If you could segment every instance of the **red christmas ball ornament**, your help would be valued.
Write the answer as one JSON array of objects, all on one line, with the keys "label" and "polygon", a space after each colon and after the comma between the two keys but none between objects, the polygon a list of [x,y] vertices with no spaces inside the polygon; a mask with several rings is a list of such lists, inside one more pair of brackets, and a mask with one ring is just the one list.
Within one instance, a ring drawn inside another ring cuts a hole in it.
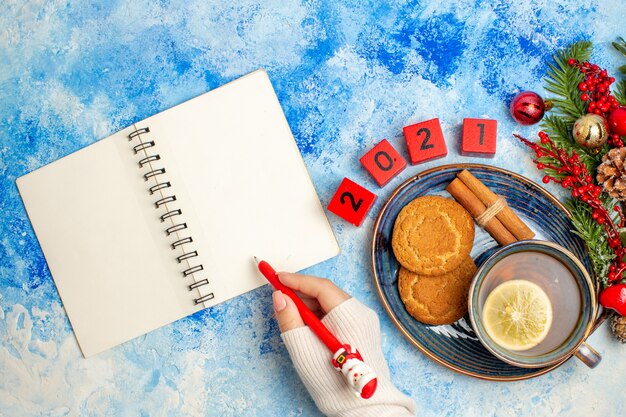
[{"label": "red christmas ball ornament", "polygon": [[510,111],[513,118],[519,123],[523,125],[531,125],[540,121],[544,115],[544,113],[547,109],[544,101],[538,94],[531,91],[526,91],[518,94],[512,100],[510,107]]},{"label": "red christmas ball ornament", "polygon": [[613,309],[622,316],[626,316],[626,284],[616,284],[606,288],[601,292],[599,296],[599,300],[600,304],[604,307]]},{"label": "red christmas ball ornament", "polygon": [[620,136],[626,136],[626,106],[620,106],[611,111],[608,117],[608,125],[611,133],[616,134]]}]

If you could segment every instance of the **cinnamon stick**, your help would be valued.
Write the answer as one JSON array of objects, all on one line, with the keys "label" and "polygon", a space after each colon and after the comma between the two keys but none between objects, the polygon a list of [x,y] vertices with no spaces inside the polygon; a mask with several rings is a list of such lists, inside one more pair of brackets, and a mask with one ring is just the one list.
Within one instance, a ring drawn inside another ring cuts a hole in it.
[{"label": "cinnamon stick", "polygon": [[[496,216],[502,224],[516,239],[521,240],[532,239],[535,235],[529,227],[506,205]],[[499,197],[494,193],[466,169],[456,175],[478,199],[487,207],[491,206]]]},{"label": "cinnamon stick", "polygon": [[[486,207],[470,189],[459,179],[455,178],[447,187],[446,189],[475,219],[485,212]],[[515,242],[517,240],[495,216],[483,228],[502,246]]]}]

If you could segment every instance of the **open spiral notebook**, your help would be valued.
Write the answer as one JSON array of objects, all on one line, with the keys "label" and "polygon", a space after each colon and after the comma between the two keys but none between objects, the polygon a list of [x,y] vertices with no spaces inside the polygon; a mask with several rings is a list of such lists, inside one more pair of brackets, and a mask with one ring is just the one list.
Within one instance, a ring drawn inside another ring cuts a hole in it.
[{"label": "open spiral notebook", "polygon": [[230,83],[149,118],[17,179],[18,188],[83,354],[88,357],[179,319],[263,285],[265,281],[256,269],[252,255],[262,256],[284,270],[298,271],[337,255],[339,248],[266,72],[258,70]]}]

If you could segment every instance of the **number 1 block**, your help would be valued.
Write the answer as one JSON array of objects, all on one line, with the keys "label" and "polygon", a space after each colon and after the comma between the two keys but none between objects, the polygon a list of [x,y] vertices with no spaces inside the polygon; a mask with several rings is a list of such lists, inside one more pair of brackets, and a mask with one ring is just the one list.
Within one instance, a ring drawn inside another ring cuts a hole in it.
[{"label": "number 1 block", "polygon": [[359,159],[364,167],[372,176],[381,187],[387,183],[398,174],[406,168],[406,161],[393,147],[385,138]]},{"label": "number 1 block", "polygon": [[347,178],[344,178],[326,209],[356,226],[360,226],[363,220],[371,208],[377,197],[373,193]]},{"label": "number 1 block", "polygon": [[465,118],[463,124],[461,154],[465,156],[494,157],[496,152],[497,124],[497,120],[485,119],[481,119]]},{"label": "number 1 block", "polygon": [[403,130],[409,153],[412,165],[447,156],[447,149],[440,124],[438,118],[436,118],[408,126],[404,126]]}]

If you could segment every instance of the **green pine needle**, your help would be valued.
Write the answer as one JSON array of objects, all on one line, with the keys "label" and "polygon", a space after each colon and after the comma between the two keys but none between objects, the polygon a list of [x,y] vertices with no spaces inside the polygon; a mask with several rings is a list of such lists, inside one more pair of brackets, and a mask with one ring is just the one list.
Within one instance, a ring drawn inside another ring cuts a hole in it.
[{"label": "green pine needle", "polygon": [[613,93],[619,103],[623,105],[626,104],[626,80],[620,80],[615,86]]},{"label": "green pine needle", "polygon": [[565,122],[572,124],[581,116],[586,113],[586,104],[579,98],[578,84],[585,78],[578,68],[569,65],[567,61],[571,58],[581,62],[587,61],[590,58],[592,45],[590,41],[582,41],[573,44],[563,50],[558,51],[553,57],[554,63],[550,63],[545,80],[546,84],[545,89],[554,96],[546,98],[553,103],[554,107],[552,112],[564,118]]},{"label": "green pine needle", "polygon": [[[614,94],[619,103],[623,105],[626,104],[626,80],[621,80],[615,85]],[[613,47],[623,55],[626,57],[626,41],[622,37],[618,37],[616,42],[612,42]],[[621,73],[626,75],[626,65],[621,65],[618,69]]]},{"label": "green pine needle", "polygon": [[618,50],[622,55],[626,56],[626,42],[622,37],[618,37],[616,42],[612,42],[612,44],[616,50]]},{"label": "green pine needle", "polygon": [[565,149],[571,155],[573,151],[577,153],[589,172],[594,172],[597,167],[601,162],[601,157],[607,149],[602,149],[601,152],[594,154],[588,149],[580,145],[575,142],[572,135],[573,123],[570,124],[565,118],[554,114],[551,114],[544,117],[542,124],[542,128],[559,148]]},{"label": "green pine needle", "polygon": [[594,221],[591,216],[592,210],[587,204],[577,199],[569,199],[565,204],[572,216],[572,223],[575,228],[572,232],[580,237],[587,245],[590,258],[594,269],[595,275],[600,281],[604,288],[607,284],[607,278],[611,262],[616,256],[608,244],[606,234],[603,226]]}]

